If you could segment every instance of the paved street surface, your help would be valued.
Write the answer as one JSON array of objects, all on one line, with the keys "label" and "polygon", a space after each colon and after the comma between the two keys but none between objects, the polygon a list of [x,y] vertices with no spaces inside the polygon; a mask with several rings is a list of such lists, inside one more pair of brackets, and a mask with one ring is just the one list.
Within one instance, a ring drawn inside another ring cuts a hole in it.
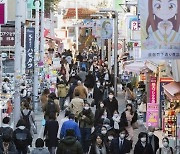
[{"label": "paved street surface", "polygon": [[[38,137],[43,138],[44,127],[42,125],[43,113],[41,112],[39,112],[35,117],[38,129],[38,134],[35,135],[33,141],[33,148],[34,146],[35,141]],[[118,97],[117,97],[119,104],[119,110],[120,114],[124,111],[126,104],[125,106],[124,96],[119,87],[118,88]],[[134,138],[133,147],[134,145],[137,141],[139,132],[144,131],[146,131],[146,127],[145,129],[144,125],[143,125],[138,128],[140,129],[135,130],[134,133]],[[60,121],[64,116],[64,112],[61,112],[58,118],[59,123]],[[131,154],[133,152],[132,150]],[[58,135],[59,137],[59,132]]]}]

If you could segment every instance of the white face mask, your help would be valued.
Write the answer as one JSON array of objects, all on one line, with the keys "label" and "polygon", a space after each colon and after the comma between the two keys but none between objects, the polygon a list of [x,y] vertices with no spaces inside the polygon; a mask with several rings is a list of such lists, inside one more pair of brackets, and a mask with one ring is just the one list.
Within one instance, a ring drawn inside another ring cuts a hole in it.
[{"label": "white face mask", "polygon": [[109,95],[109,99],[112,99],[113,97],[113,95]]},{"label": "white face mask", "polygon": [[144,136],[142,139],[141,137],[141,142],[144,143],[146,142],[146,138]]},{"label": "white face mask", "polygon": [[108,136],[108,140],[110,140],[110,141],[114,139],[114,137],[112,136]]},{"label": "white face mask", "polygon": [[104,135],[108,132],[106,130],[102,130],[101,133],[102,134]]},{"label": "white face mask", "polygon": [[88,106],[84,107],[85,110],[89,110],[90,107],[86,107]]},{"label": "white face mask", "polygon": [[114,117],[118,117],[120,115],[116,113],[115,115],[114,113]]},{"label": "white face mask", "polygon": [[120,138],[123,139],[125,138],[125,134],[120,134]]},{"label": "white face mask", "polygon": [[151,136],[154,134],[153,132],[149,132],[148,135]]},{"label": "white face mask", "polygon": [[168,147],[169,143],[168,145],[168,142],[163,142],[163,146],[166,147]]},{"label": "white face mask", "polygon": [[103,105],[101,102],[100,107],[104,107],[104,103]]},{"label": "white face mask", "polygon": [[100,87],[100,83],[97,83],[97,87],[99,88]]}]

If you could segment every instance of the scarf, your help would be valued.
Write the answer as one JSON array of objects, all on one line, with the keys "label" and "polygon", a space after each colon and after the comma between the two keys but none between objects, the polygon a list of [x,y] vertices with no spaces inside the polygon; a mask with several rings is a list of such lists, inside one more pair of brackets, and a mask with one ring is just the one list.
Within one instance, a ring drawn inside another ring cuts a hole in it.
[{"label": "scarf", "polygon": [[96,154],[106,154],[106,149],[104,145],[100,148],[100,147],[96,145],[95,148]]},{"label": "scarf", "polygon": [[119,129],[120,116],[115,116],[117,117],[113,116],[112,118],[114,122],[114,129]]}]

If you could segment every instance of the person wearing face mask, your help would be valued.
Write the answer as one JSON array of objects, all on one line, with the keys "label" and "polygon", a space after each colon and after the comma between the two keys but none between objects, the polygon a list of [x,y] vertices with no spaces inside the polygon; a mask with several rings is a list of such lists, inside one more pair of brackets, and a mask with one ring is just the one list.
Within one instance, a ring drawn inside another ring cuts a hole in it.
[{"label": "person wearing face mask", "polygon": [[165,136],[162,140],[163,147],[159,148],[156,153],[157,154],[176,154],[176,152],[177,151],[173,150],[173,148],[169,146],[169,139],[166,137]]},{"label": "person wearing face mask", "polygon": [[110,152],[113,154],[123,154],[130,153],[131,149],[132,148],[131,143],[130,141],[126,139],[127,133],[126,129],[124,128],[120,128],[119,131],[119,137],[112,140],[111,143],[110,148]]},{"label": "person wearing face mask", "polygon": [[110,119],[111,123],[111,125],[114,129],[116,133],[118,133],[120,126],[120,118],[121,118],[118,111],[115,111],[112,118]]},{"label": "person wearing face mask", "polygon": [[82,111],[83,112],[80,112],[78,117],[79,121],[79,125],[81,134],[81,143],[83,148],[83,152],[86,153],[88,152],[90,143],[89,144],[89,140],[91,135],[91,130],[93,126],[94,122],[94,115],[90,107],[90,104],[86,102],[84,105],[84,107]]},{"label": "person wearing face mask", "polygon": [[135,146],[134,150],[134,154],[153,154],[153,150],[152,145],[148,143],[148,134],[144,132],[141,132],[138,136],[138,140]]},{"label": "person wearing face mask", "polygon": [[133,107],[132,104],[128,104],[126,105],[126,109],[121,115],[120,126],[123,127],[125,127],[128,132],[129,136],[128,134],[128,140],[131,140],[132,142],[134,134],[133,124],[137,123],[138,116],[136,112],[133,111]]},{"label": "person wearing face mask", "polygon": [[109,118],[112,118],[114,113],[114,111],[118,111],[118,102],[116,98],[114,97],[114,93],[115,92],[111,91],[110,90],[108,98],[103,101],[103,102],[105,106],[107,110],[108,108],[109,114]]},{"label": "person wearing face mask", "polygon": [[155,135],[154,134],[155,128],[151,126],[149,126],[148,129],[148,144],[149,142],[152,146],[154,153],[152,154],[156,154],[157,149],[158,151],[159,145],[159,138]]},{"label": "person wearing face mask", "polygon": [[96,109],[99,108],[99,104],[101,100],[102,102],[103,96],[103,91],[104,93],[103,88],[99,80],[96,82],[96,84],[94,88],[93,94],[94,104],[96,105]]}]

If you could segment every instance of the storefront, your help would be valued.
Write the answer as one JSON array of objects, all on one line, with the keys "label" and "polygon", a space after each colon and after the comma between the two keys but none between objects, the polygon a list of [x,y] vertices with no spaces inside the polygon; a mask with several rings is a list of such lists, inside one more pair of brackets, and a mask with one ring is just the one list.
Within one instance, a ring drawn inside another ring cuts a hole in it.
[{"label": "storefront", "polygon": [[164,110],[163,120],[164,124],[163,125],[163,129],[165,136],[168,136],[170,140],[171,145],[174,147],[178,145],[179,145],[180,137],[180,127],[179,123],[180,113],[180,82],[175,82],[175,81],[163,86],[165,95]]}]

